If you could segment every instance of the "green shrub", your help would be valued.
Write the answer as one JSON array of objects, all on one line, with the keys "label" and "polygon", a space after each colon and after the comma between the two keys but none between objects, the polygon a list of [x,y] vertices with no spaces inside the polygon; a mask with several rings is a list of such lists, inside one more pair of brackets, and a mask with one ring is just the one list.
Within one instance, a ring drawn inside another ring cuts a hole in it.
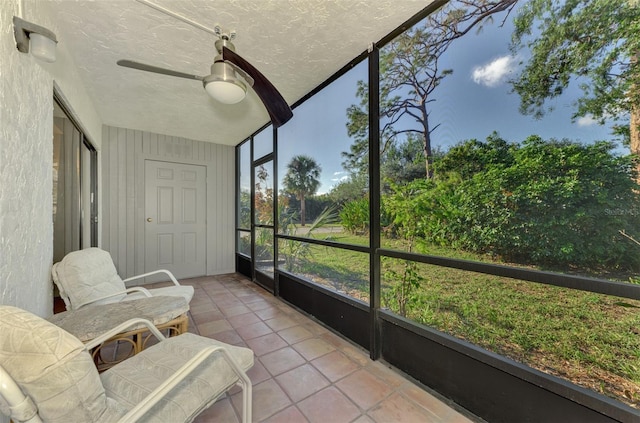
[{"label": "green shrub", "polygon": [[363,199],[354,200],[347,202],[342,208],[339,215],[343,228],[353,234],[367,234],[369,230],[369,226],[370,222],[369,217],[369,198],[361,198]]}]

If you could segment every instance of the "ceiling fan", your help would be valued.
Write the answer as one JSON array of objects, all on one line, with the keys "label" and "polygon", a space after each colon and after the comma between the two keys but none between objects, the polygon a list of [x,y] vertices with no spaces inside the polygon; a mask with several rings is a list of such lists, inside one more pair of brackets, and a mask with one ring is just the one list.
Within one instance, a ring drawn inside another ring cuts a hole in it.
[{"label": "ceiling fan", "polygon": [[270,81],[252,65],[235,52],[235,47],[231,41],[235,36],[235,31],[229,34],[223,33],[219,26],[212,30],[171,11],[146,0],[136,0],[139,2],[200,29],[213,34],[218,37],[215,46],[218,53],[211,67],[211,73],[206,76],[202,76],[180,72],[130,60],[120,60],[116,63],[121,66],[165,75],[198,80],[202,81],[205,90],[211,97],[225,104],[234,104],[240,102],[246,95],[247,85],[251,86],[265,106],[274,126],[279,127],[288,121],[293,115],[291,109],[282,96]]}]

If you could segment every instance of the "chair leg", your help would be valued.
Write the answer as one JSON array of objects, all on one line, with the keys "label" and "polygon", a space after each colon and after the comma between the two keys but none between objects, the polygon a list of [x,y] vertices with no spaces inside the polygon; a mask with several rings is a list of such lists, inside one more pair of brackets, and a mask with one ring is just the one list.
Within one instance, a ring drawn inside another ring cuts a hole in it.
[{"label": "chair leg", "polygon": [[243,407],[242,422],[245,423],[252,423],[252,386],[251,382],[247,383],[240,379],[237,384],[241,387],[242,391],[243,399],[243,404],[242,409]]}]

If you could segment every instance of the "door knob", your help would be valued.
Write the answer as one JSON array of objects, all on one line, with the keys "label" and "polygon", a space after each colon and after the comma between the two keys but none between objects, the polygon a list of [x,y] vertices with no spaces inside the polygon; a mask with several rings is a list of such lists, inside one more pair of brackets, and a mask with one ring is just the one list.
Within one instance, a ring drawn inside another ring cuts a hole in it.
[{"label": "door knob", "polygon": [[152,218],[148,217],[146,220],[148,221],[146,222],[152,222]]}]

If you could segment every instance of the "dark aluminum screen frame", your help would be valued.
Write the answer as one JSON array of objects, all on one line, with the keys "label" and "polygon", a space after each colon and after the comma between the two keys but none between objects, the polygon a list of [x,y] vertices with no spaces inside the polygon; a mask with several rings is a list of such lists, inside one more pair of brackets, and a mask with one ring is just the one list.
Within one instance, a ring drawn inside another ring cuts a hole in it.
[{"label": "dark aluminum screen frame", "polygon": [[[297,276],[275,268],[272,292],[369,351],[372,360],[381,359],[475,414],[492,422],[540,422],[604,421],[639,422],[640,418],[638,411],[624,404],[478,347],[469,343],[395,315],[380,307],[381,257],[391,257],[522,280],[640,300],[640,286],[595,279],[440,257],[414,254],[380,248],[380,204],[379,121],[379,49],[444,4],[447,0],[437,0],[345,66],[307,95],[294,104],[293,109],[308,100],[363,60],[369,60],[369,110],[376,112],[369,115],[370,234],[369,247],[340,244],[334,242],[280,235],[275,229],[274,259],[277,255],[277,239],[289,239],[367,253],[370,257],[370,305],[366,305]],[[246,275],[251,258],[237,253],[237,270]],[[277,130],[274,129],[274,168],[277,169]]]}]

